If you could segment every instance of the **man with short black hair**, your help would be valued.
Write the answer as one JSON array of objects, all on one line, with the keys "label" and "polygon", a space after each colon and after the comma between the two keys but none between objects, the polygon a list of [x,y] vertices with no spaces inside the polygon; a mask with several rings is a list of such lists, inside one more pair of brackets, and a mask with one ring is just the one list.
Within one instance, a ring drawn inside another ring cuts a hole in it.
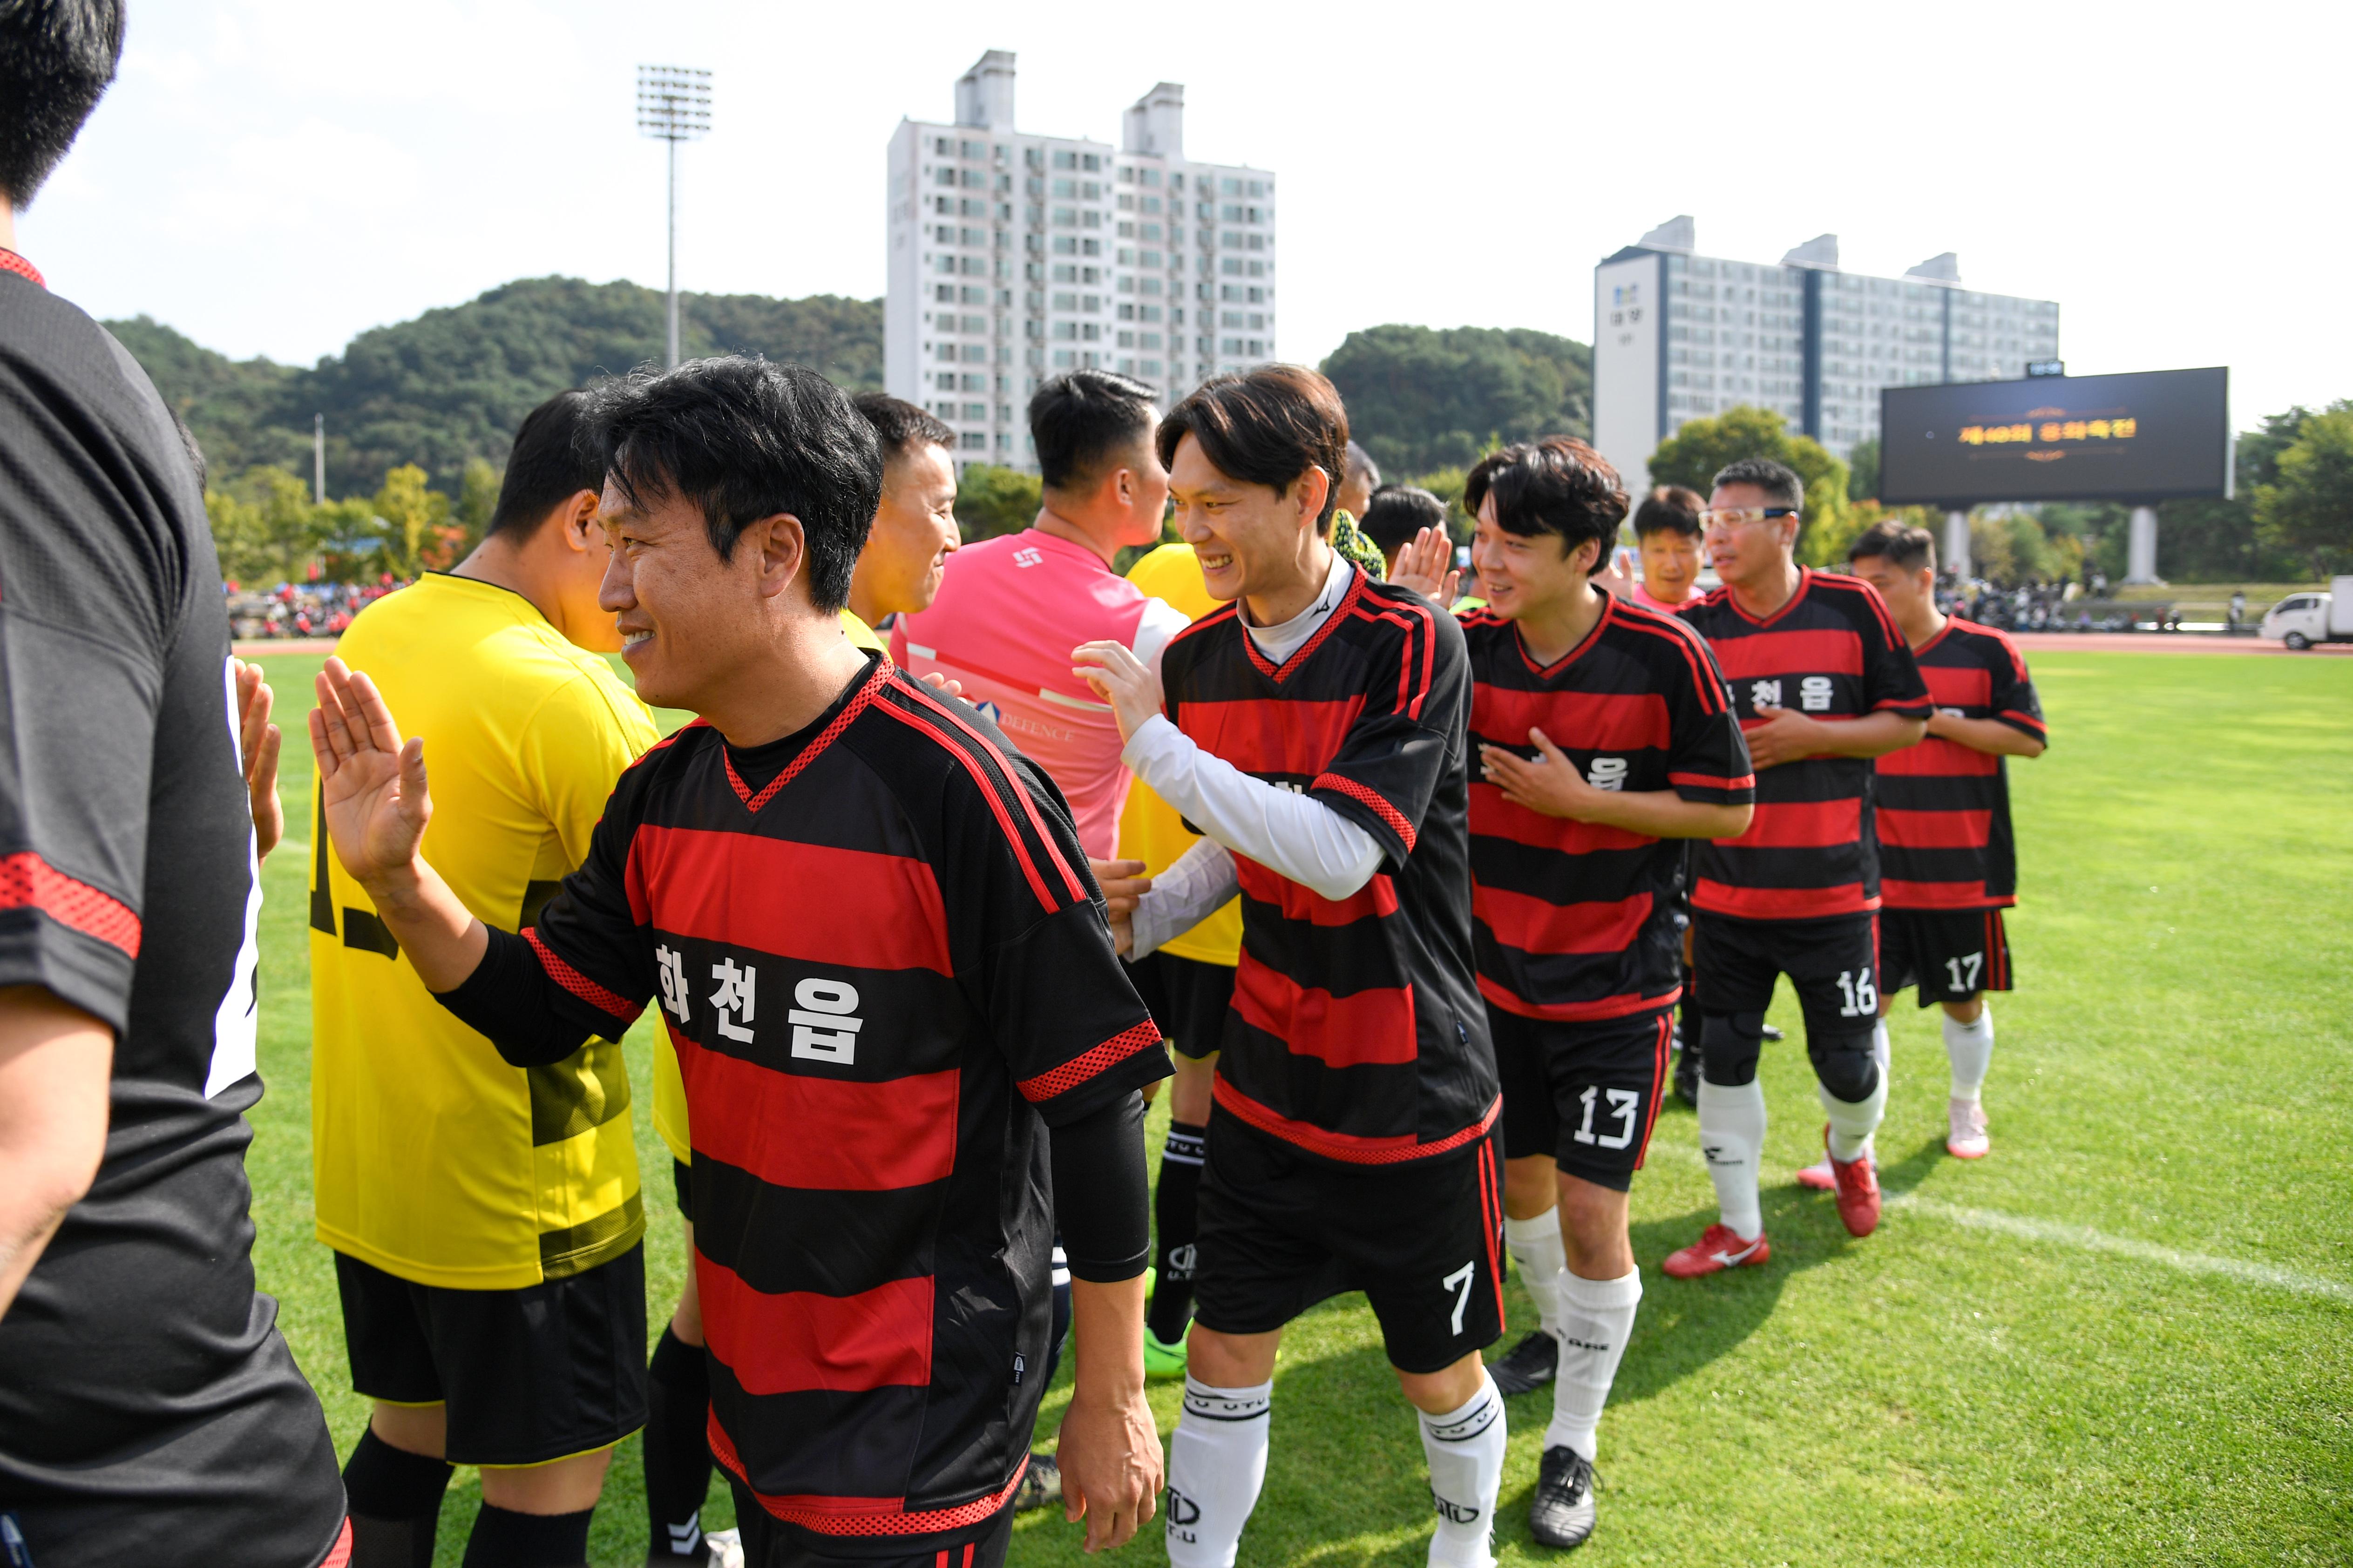
[{"label": "man with short black hair", "polygon": [[1700,514],[1706,503],[1696,492],[1682,486],[1656,486],[1635,510],[1632,519],[1641,564],[1641,575],[1632,591],[1633,602],[1663,614],[1674,614],[1700,596],[1699,574],[1705,563]]},{"label": "man with short black hair", "polygon": [[2008,634],[1941,614],[1933,598],[1936,566],[1934,536],[1925,529],[1887,521],[1867,530],[1850,545],[1850,566],[1880,592],[1915,655],[1936,706],[1921,744],[1881,757],[1875,764],[1876,832],[1883,862],[1883,906],[1878,916],[1883,1016],[1894,992],[1915,986],[1920,1007],[1939,1003],[1950,1074],[1947,1152],[1957,1158],[1978,1159],[1990,1150],[1980,1094],[1993,1048],[1993,1024],[1984,993],[2012,988],[2003,910],[2016,902],[2017,868],[2006,775],[2007,757],[2037,758],[2047,747],[2047,731],[2024,658]]},{"label": "man with short black hair", "polygon": [[275,768],[251,751],[259,684],[233,664],[220,574],[190,453],[145,373],[89,315],[49,293],[37,267],[15,251],[15,225],[115,77],[123,18],[115,0],[16,0],[0,8],[0,441],[9,473],[0,497],[0,674],[11,697],[0,752],[0,1557],[45,1568],[194,1563],[331,1568],[349,1561],[344,1500],[323,1413],[276,1325],[278,1303],[255,1290],[247,1115],[263,1094],[256,1062],[260,853],[254,804],[275,802]]},{"label": "man with short black hair", "polygon": [[1556,1385],[1530,1521],[1535,1540],[1555,1548],[1578,1546],[1593,1530],[1596,1430],[1643,1293],[1627,1230],[1630,1176],[1641,1167],[1665,1089],[1672,1009],[1683,984],[1675,900],[1683,879],[1684,840],[1738,836],[1750,819],[1754,780],[1723,677],[1700,637],[1682,622],[1616,598],[1596,581],[1609,561],[1627,503],[1618,475],[1583,441],[1558,437],[1492,453],[1470,472],[1463,500],[1478,519],[1473,552],[1488,603],[1462,620],[1473,678],[1470,735],[1483,765],[1471,790],[1473,938],[1504,1094],[1506,1242],[1540,1314],[1539,1329],[1492,1368],[1507,1394]]},{"label": "man with short black hair", "polygon": [[[428,1564],[452,1464],[480,1466],[482,1499],[468,1544],[468,1564],[585,1562],[587,1534],[614,1445],[646,1421],[643,1215],[627,1068],[617,1046],[586,1037],[560,1060],[521,1068],[437,1003],[361,885],[338,870],[329,851],[321,793],[314,832],[311,923],[313,1156],[317,1235],[333,1252],[353,1385],[375,1408],[345,1469],[359,1564]],[[589,395],[574,390],[543,402],[519,426],[485,540],[449,574],[431,574],[364,608],[338,644],[343,660],[374,672],[379,689],[435,750],[438,804],[428,848],[467,909],[502,931],[528,930],[564,877],[581,866],[615,783],[659,736],[649,714],[602,658],[622,640],[598,595],[609,556],[598,513],[604,466],[586,432]]]},{"label": "man with short black hair", "polygon": [[[649,1564],[696,1563],[728,1552],[734,1531],[704,1535],[699,1522],[713,1468],[706,1432],[710,1398],[700,1298],[691,1264],[694,1242],[690,1176],[691,1142],[684,1089],[675,1053],[665,1033],[654,1043],[652,1124],[672,1156],[674,1190],[682,1216],[690,1264],[677,1305],[652,1356],[642,1450],[649,1527]],[[874,520],[851,575],[849,604],[839,614],[844,634],[852,646],[879,651],[883,646],[873,630],[891,616],[922,610],[936,594],[946,558],[961,542],[954,510],[956,489],[952,430],[921,407],[878,392],[856,396],[852,405],[874,430],[882,457],[882,483]]]},{"label": "man with short black hair", "polygon": [[1151,443],[1157,415],[1149,386],[1110,372],[1081,369],[1045,382],[1029,402],[1030,426],[1043,483],[1043,506],[1030,529],[964,546],[950,561],[932,606],[900,618],[890,635],[892,658],[917,675],[938,673],[960,683],[965,699],[987,711],[1060,785],[1090,858],[1108,862],[1115,850],[1118,820],[1133,776],[1120,759],[1120,736],[1111,716],[1071,667],[1070,651],[1082,642],[1113,639],[1154,667],[1169,638],[1189,623],[1182,614],[1134,587],[1112,569],[1119,550],[1157,540],[1167,497],[1167,475]]},{"label": "man with short black hair", "polygon": [[1719,471],[1705,517],[1709,554],[1725,585],[1681,612],[1708,642],[1730,683],[1757,776],[1755,815],[1746,834],[1697,846],[1691,898],[1703,1047],[1698,1109],[1702,1148],[1719,1197],[1722,1219],[1662,1265],[1672,1278],[1694,1278],[1770,1259],[1758,1202],[1758,1171],[1767,1116],[1757,1074],[1764,1018],[1778,975],[1788,974],[1802,1009],[1810,1057],[1818,1078],[1841,1223],[1857,1237],[1874,1231],[1882,1206],[1869,1142],[1885,1110],[1885,1063],[1873,1053],[1878,1008],[1873,913],[1881,902],[1871,803],[1871,760],[1918,741],[1931,704],[1911,652],[1875,591],[1858,580],[1799,566],[1794,558],[1804,501],[1803,480],[1779,462],[1750,458]]},{"label": "man with short black hair", "polygon": [[1206,837],[1155,881],[1127,922],[1137,956],[1241,894],[1244,939],[1216,1074],[1198,1214],[1197,1307],[1183,1412],[1173,1441],[1167,1546],[1176,1568],[1227,1568],[1264,1477],[1275,1357],[1285,1325],[1321,1299],[1351,1288],[1368,1294],[1403,1394],[1417,1410],[1439,1516],[1432,1563],[1485,1568],[1504,1447],[1504,1408],[1478,1353],[1502,1331],[1497,1078],[1472,969],[1466,831],[1468,670],[1461,628],[1415,591],[1375,581],[1339,555],[1322,532],[1345,459],[1346,416],[1330,382],[1312,371],[1281,364],[1205,383],[1161,423],[1158,446],[1208,593],[1235,605],[1200,619],[1168,644],[1165,680],[1118,642],[1095,641],[1074,655],[1114,713],[1136,773]]},{"label": "man with short black hair", "polygon": [[1125,976],[1058,794],[980,714],[845,642],[837,621],[881,486],[876,436],[839,389],[806,368],[719,358],[619,385],[598,417],[607,480],[600,514],[614,549],[604,589],[643,699],[701,715],[628,769],[607,804],[586,859],[520,936],[473,919],[418,849],[431,817],[423,742],[401,736],[370,679],[329,660],[311,723],[334,847],[429,989],[517,1066],[563,1060],[586,1035],[616,1041],[656,995],[680,1060],[691,1116],[696,1265],[710,1361],[712,1449],[733,1485],[747,1563],[790,1568],[856,1556],[899,1568],[1001,1564],[1042,1386],[1052,1229],[1059,1220],[1074,1277],[1077,1379],[1060,1444],[1067,1516],[1086,1519],[1090,1548],[1120,1544],[1151,1511],[1160,1468],[1139,1352],[1149,1224],[1138,1087],[1167,1075],[1156,1032]]},{"label": "man with short black hair", "polygon": [[1442,500],[1426,489],[1406,485],[1389,484],[1375,489],[1359,521],[1362,532],[1382,552],[1388,577],[1396,576],[1399,553],[1429,530],[1444,531],[1447,509]]}]

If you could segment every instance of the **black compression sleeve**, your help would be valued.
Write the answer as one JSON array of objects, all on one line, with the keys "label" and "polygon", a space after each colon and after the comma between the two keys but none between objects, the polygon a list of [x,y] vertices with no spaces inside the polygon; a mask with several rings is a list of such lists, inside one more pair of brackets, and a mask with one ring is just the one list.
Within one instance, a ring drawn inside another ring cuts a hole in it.
[{"label": "black compression sleeve", "polygon": [[1143,1135],[1144,1104],[1141,1094],[1133,1091],[1073,1121],[1052,1129],[1050,1135],[1057,1226],[1072,1278],[1098,1284],[1139,1278],[1150,1262],[1149,1186]]},{"label": "black compression sleeve", "polygon": [[449,992],[435,994],[438,1001],[462,1022],[490,1038],[504,1060],[516,1067],[543,1066],[560,1061],[576,1052],[587,1037],[576,1024],[567,1024],[558,1016],[564,993],[549,977],[530,944],[521,936],[494,928],[486,928],[489,943],[481,961],[465,981]]}]

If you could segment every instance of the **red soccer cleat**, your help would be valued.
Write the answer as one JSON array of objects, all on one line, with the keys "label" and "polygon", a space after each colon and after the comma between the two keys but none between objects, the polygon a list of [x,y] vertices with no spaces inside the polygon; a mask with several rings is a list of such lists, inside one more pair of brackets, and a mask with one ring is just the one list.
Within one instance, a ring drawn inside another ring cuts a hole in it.
[{"label": "red soccer cleat", "polygon": [[1838,1186],[1830,1162],[1827,1157],[1796,1173],[1795,1181],[1800,1187],[1820,1192],[1835,1192]]},{"label": "red soccer cleat", "polygon": [[1674,1279],[1696,1279],[1729,1268],[1763,1265],[1771,1256],[1768,1241],[1761,1232],[1752,1240],[1745,1240],[1726,1226],[1719,1223],[1711,1225],[1696,1242],[1670,1255],[1662,1265],[1664,1273]]},{"label": "red soccer cleat", "polygon": [[1882,1201],[1873,1160],[1867,1152],[1851,1162],[1841,1162],[1832,1157],[1828,1160],[1836,1185],[1836,1199],[1840,1218],[1851,1235],[1859,1238],[1870,1236],[1875,1229],[1881,1215]]}]

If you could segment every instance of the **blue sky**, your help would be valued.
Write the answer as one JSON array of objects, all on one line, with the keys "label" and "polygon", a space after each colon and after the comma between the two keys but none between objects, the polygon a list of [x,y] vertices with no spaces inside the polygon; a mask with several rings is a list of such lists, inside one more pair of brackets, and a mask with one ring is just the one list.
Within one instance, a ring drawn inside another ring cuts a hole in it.
[{"label": "blue sky", "polygon": [[1588,339],[1593,262],[1673,214],[1695,214],[1704,252],[1766,261],[1820,232],[1839,233],[1849,269],[1890,273],[1951,248],[1971,285],[2060,300],[2063,354],[2077,373],[2230,363],[2236,418],[2353,395],[2353,291],[2336,284],[2353,224],[2335,187],[2348,13],[2327,6],[1503,5],[1459,6],[930,5],[828,7],[730,0],[133,0],[123,74],[54,182],[20,222],[20,243],[62,293],[105,317],[147,312],[223,351],[308,363],[360,331],[532,274],[663,280],[661,149],[633,132],[634,68],[640,61],[709,66],[716,74],[715,132],[685,153],[682,284],[723,292],[880,294],[883,286],[884,144],[901,116],[949,119],[954,79],[987,47],[1017,51],[1024,128],[1116,139],[1120,110],[1160,79],[1186,85],[1188,152],[1280,172],[1282,354],[1313,363],[1353,329],[1383,321],[1535,327]]}]

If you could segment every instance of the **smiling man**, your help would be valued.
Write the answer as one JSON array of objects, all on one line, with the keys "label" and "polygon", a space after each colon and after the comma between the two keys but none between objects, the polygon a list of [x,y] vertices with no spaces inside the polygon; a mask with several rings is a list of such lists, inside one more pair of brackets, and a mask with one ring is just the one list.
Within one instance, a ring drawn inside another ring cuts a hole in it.
[{"label": "smiling man", "polygon": [[1116,642],[1089,643],[1073,656],[1113,709],[1137,775],[1206,836],[1145,892],[1133,918],[1133,951],[1141,956],[1241,893],[1244,940],[1215,1079],[1198,1215],[1197,1305],[1183,1411],[1173,1442],[1166,1546],[1176,1568],[1231,1565],[1264,1474],[1275,1360],[1285,1324],[1324,1298],[1353,1289],[1367,1293],[1404,1396],[1417,1409],[1439,1518],[1430,1563],[1484,1568],[1504,1448],[1504,1406],[1479,1353],[1502,1332],[1497,1079],[1472,966],[1466,827],[1468,671],[1460,627],[1415,591],[1371,580],[1338,554],[1322,532],[1345,459],[1346,418],[1335,388],[1313,371],[1280,365],[1208,382],[1169,414],[1157,433],[1185,539],[1194,546],[1209,595],[1234,604],[1195,623],[1168,645],[1163,680]]},{"label": "smiling man", "polygon": [[1886,1107],[1885,1055],[1873,1045],[1879,1021],[1874,913],[1881,902],[1871,803],[1872,760],[1919,741],[1931,708],[1926,686],[1883,602],[1866,583],[1799,566],[1794,558],[1804,499],[1802,479],[1779,462],[1751,458],[1719,471],[1705,517],[1709,554],[1725,585],[1681,613],[1709,642],[1730,685],[1757,774],[1755,815],[1746,833],[1698,846],[1694,868],[1694,966],[1704,1036],[1698,1108],[1702,1148],[1719,1197],[1721,1220],[1662,1265],[1671,1277],[1692,1278],[1768,1260],[1757,1189],[1767,1110],[1757,1078],[1764,1019],[1778,975],[1787,974],[1799,998],[1828,1124],[1824,1134],[1842,1224],[1857,1237],[1874,1231],[1882,1210],[1870,1142]]},{"label": "smiling man", "polygon": [[1168,1073],[1156,1032],[1126,978],[1059,795],[979,714],[845,641],[838,619],[881,489],[876,436],[839,390],[807,369],[720,358],[614,387],[599,418],[611,559],[602,589],[644,699],[701,715],[625,773],[596,827],[586,860],[520,936],[474,920],[418,850],[431,815],[422,741],[406,742],[369,679],[330,661],[311,724],[335,852],[441,1002],[522,1067],[564,1059],[588,1036],[617,1041],[653,996],[679,1058],[690,1113],[696,1269],[709,1361],[712,1448],[733,1485],[748,1563],[999,1564],[1044,1379],[1050,1237],[1059,1218],[1073,1271],[1078,1374],[1060,1447],[1066,1508],[1094,1546],[1117,1544],[1151,1513],[1161,1466],[1139,1354],[1148,1220],[1138,1087]]},{"label": "smiling man", "polygon": [[1617,475],[1585,442],[1558,436],[1490,455],[1470,472],[1462,499],[1478,521],[1472,552],[1488,605],[1463,618],[1474,684],[1470,730],[1484,770],[1471,789],[1473,936],[1504,1097],[1507,1243],[1541,1315],[1540,1327],[1494,1367],[1499,1385],[1514,1394],[1554,1381],[1554,1406],[1531,1506],[1531,1533],[1545,1546],[1576,1547],[1593,1531],[1596,1430],[1642,1296],[1628,1231],[1628,1196],[1665,1092],[1672,1010],[1683,984],[1675,910],[1687,839],[1737,837],[1748,826],[1755,784],[1724,679],[1700,637],[1678,620],[1613,597],[1593,577],[1609,560],[1627,501]]}]

